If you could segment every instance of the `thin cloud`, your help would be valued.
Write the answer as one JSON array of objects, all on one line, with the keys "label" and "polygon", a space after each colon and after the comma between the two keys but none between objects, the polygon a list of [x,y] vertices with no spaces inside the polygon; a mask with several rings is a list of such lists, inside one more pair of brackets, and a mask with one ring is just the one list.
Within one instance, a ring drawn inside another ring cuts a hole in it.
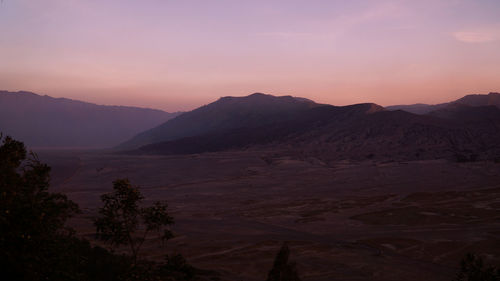
[{"label": "thin cloud", "polygon": [[495,28],[490,28],[471,30],[467,30],[459,31],[452,33],[453,36],[456,40],[467,43],[486,43],[495,41],[500,40],[500,26]]},{"label": "thin cloud", "polygon": [[[271,32],[263,32],[254,34],[258,36],[272,37],[284,39],[304,39],[319,38],[323,39],[328,38],[336,38],[348,32],[357,26],[380,20],[397,17],[403,13],[401,6],[393,2],[384,2],[381,4],[373,6],[368,9],[347,15],[343,15],[332,19],[313,20],[308,32],[281,31]],[[310,31],[312,27],[315,31]]]},{"label": "thin cloud", "polygon": [[258,36],[271,37],[285,38],[287,39],[294,38],[302,38],[307,37],[312,35],[312,33],[302,32],[261,32],[263,33],[259,33],[255,34]]}]

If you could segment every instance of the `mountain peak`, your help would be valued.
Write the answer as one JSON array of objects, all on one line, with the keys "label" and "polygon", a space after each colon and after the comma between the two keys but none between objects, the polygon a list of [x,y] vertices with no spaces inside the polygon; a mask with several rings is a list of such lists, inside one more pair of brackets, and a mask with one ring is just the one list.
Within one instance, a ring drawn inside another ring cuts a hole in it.
[{"label": "mountain peak", "polygon": [[500,107],[500,94],[498,93],[490,92],[490,93],[486,95],[476,94],[471,95],[467,95],[454,102],[468,105],[473,106],[481,106],[494,105],[498,107]]},{"label": "mountain peak", "polygon": [[255,92],[257,93],[254,93],[248,96],[249,97],[266,97],[266,96],[270,97],[274,97],[273,95],[261,93],[259,92]]},{"label": "mountain peak", "polygon": [[219,131],[242,128],[253,128],[276,122],[282,122],[293,119],[297,116],[310,109],[321,105],[304,98],[297,98],[290,96],[276,96],[260,93],[255,93],[250,95],[241,97],[234,97],[230,96],[222,97],[216,101],[198,108],[192,111],[183,114],[135,137],[119,146],[119,148],[132,148],[157,142],[168,141],[185,137],[189,137]]},{"label": "mountain peak", "polygon": [[381,111],[385,111],[386,109],[383,107],[377,104],[373,103],[368,103],[367,106],[368,104],[368,108],[366,112],[368,114],[369,114]]},{"label": "mountain peak", "polygon": [[283,96],[276,96],[257,92],[246,96],[227,96],[219,98],[217,101],[207,105],[207,106],[211,106],[223,104],[229,104],[234,105],[238,104],[245,107],[252,106],[279,106],[292,105],[290,106],[300,105],[308,107],[314,107],[320,105],[313,101],[306,98],[294,97],[289,95]]},{"label": "mountain peak", "polygon": [[16,96],[27,96],[34,97],[32,96],[41,97],[41,95],[36,94],[32,92],[26,91],[21,91],[13,92],[2,90],[0,90],[0,94],[4,94],[4,95],[8,94]]},{"label": "mountain peak", "polygon": [[246,96],[225,96],[220,98],[219,100],[235,100],[252,99],[269,99],[277,97],[272,95],[260,93],[257,92]]}]

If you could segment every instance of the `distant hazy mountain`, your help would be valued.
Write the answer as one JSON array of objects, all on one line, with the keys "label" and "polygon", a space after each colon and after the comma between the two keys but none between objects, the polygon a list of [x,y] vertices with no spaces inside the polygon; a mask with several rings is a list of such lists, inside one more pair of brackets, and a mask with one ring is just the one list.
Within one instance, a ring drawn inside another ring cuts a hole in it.
[{"label": "distant hazy mountain", "polygon": [[159,126],[142,133],[122,144],[117,148],[124,149],[131,149],[150,144],[206,134],[241,128],[251,128],[260,127],[267,124],[279,122],[291,119],[305,111],[311,108],[322,106],[310,100],[302,98],[296,98],[289,96],[278,97],[259,93],[257,93],[244,97],[224,97],[214,102],[178,116],[164,123]]},{"label": "distant hazy mountain", "polygon": [[490,93],[487,95],[482,95],[478,94],[474,95],[468,95],[455,101],[433,105],[425,104],[401,105],[387,106],[386,109],[389,110],[402,110],[416,114],[427,114],[434,111],[444,108],[451,104],[459,104],[473,106],[484,106],[493,105],[500,108],[500,93]]},{"label": "distant hazy mountain", "polygon": [[472,106],[487,106],[492,105],[500,108],[500,93],[490,93],[487,95],[482,95],[478,94],[474,95],[469,95],[462,97],[464,98],[459,99],[454,102],[455,103]]},{"label": "distant hazy mountain", "polygon": [[426,114],[433,111],[446,106],[449,103],[444,103],[442,104],[431,105],[427,104],[421,104],[403,105],[399,105],[387,106],[386,109],[392,111],[398,110],[402,110],[408,112],[421,115]]},{"label": "distant hazy mountain", "polygon": [[[446,158],[462,161],[481,159],[497,159],[500,155],[500,149],[497,144],[500,143],[500,109],[495,106],[471,106],[456,102],[446,104],[426,115],[419,115],[399,110],[389,111],[375,104],[362,104],[339,107],[327,105],[318,105],[310,101],[305,104],[298,103],[299,99],[288,97],[284,99],[270,96],[259,95],[242,98],[230,98],[234,101],[221,106],[221,100],[210,105],[218,114],[208,110],[197,112],[197,118],[187,119],[181,118],[190,112],[169,121],[157,128],[168,128],[169,139],[140,147],[131,153],[162,154],[184,154],[219,151],[231,149],[250,149],[257,147],[274,151],[285,151],[298,157],[306,157],[313,156],[324,160],[359,159],[409,160]],[[261,103],[287,102],[301,106],[297,107],[287,106],[278,116],[267,113],[266,118],[249,119],[243,117],[254,111],[255,104],[252,99],[258,97]],[[179,119],[184,121],[182,126],[199,128],[204,124],[219,124],[215,130],[193,132],[189,135],[175,134],[177,127],[173,126]],[[220,109],[224,112],[241,112],[235,109],[245,108],[230,126],[220,126],[222,120],[229,121],[219,116],[227,116]],[[253,122],[242,123],[248,119]]]},{"label": "distant hazy mountain", "polygon": [[108,147],[116,145],[130,138],[140,132],[156,126],[179,114],[169,113],[163,111],[143,108],[118,106],[104,106],[62,98],[53,98],[49,96],[42,96],[28,92],[14,92],[0,91],[0,132],[20,140],[31,146],[54,147]]}]

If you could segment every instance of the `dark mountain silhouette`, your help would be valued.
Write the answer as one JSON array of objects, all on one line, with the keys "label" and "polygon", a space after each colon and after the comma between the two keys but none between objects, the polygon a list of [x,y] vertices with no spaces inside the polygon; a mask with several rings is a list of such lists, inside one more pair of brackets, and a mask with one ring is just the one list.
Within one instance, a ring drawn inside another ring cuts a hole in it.
[{"label": "dark mountain silhouette", "polygon": [[307,99],[288,96],[279,97],[257,93],[244,97],[224,97],[212,103],[183,114],[164,123],[159,126],[144,132],[117,147],[120,149],[130,149],[154,143],[169,141],[187,137],[197,136],[205,134],[220,132],[233,129],[259,127],[264,125],[293,119],[298,115],[311,108],[322,106]]},{"label": "dark mountain silhouette", "polygon": [[[221,129],[186,137],[177,138],[140,147],[135,153],[158,154],[186,154],[219,151],[231,149],[251,149],[255,147],[277,151],[284,151],[299,157],[316,157],[324,160],[351,159],[365,159],[406,160],[448,158],[457,160],[490,159],[500,156],[500,151],[496,144],[500,143],[500,109],[494,106],[470,106],[457,103],[451,103],[443,108],[426,115],[418,115],[400,110],[388,111],[375,104],[362,104],[339,107],[327,105],[306,107],[287,115],[287,118],[267,119],[265,123],[253,122],[248,126],[241,125],[236,128]],[[208,117],[202,120],[209,123],[211,119]]]},{"label": "dark mountain silhouette", "polygon": [[[500,118],[489,119],[489,117],[472,119],[457,119],[453,118],[445,119],[433,116],[417,115],[403,111],[385,111],[375,113],[371,115],[341,123],[333,123],[288,141],[299,146],[310,154],[325,159],[360,159],[373,158],[391,160],[437,159],[441,158],[456,159],[465,155],[469,157],[473,155],[477,158],[490,159],[498,157],[499,149],[495,146],[500,140]],[[484,107],[475,110],[483,113]]]},{"label": "dark mountain silhouette", "polygon": [[217,151],[235,148],[246,148],[254,145],[273,144],[282,144],[292,137],[304,134],[313,130],[335,122],[340,123],[359,118],[365,115],[384,110],[382,107],[374,104],[358,104],[349,106],[339,107],[329,105],[317,106],[299,112],[295,115],[290,115],[285,119],[280,119],[273,122],[269,120],[264,124],[252,124],[252,126],[242,127],[225,130],[220,130],[204,134],[156,143],[140,147],[135,153],[159,154],[185,154]]},{"label": "dark mountain silhouette", "polygon": [[424,104],[418,103],[420,104],[404,105],[399,105],[387,106],[386,109],[392,111],[397,110],[401,110],[412,113],[421,115],[430,113],[431,112],[444,107],[449,104],[447,103],[431,105],[429,104]]},{"label": "dark mountain silhouette", "polygon": [[490,93],[487,95],[483,95],[477,94],[464,96],[464,97],[452,102],[432,105],[426,104],[400,105],[389,106],[385,109],[392,110],[402,110],[416,114],[427,114],[433,111],[439,110],[444,108],[451,104],[457,104],[473,106],[485,106],[492,105],[500,108],[500,93]]},{"label": "dark mountain silhouette", "polygon": [[104,106],[62,98],[53,98],[49,96],[42,96],[29,92],[14,92],[0,91],[0,132],[18,139],[22,139],[27,145],[46,147],[108,147],[116,145],[144,130],[156,126],[179,114],[177,113],[168,113],[163,111],[133,107],[115,106]]},{"label": "dark mountain silhouette", "polygon": [[428,115],[446,119],[457,120],[455,121],[465,122],[484,121],[488,120],[495,121],[500,118],[500,108],[494,105],[480,106],[473,106],[457,103],[452,103],[442,108],[428,113]]},{"label": "dark mountain silhouette", "polygon": [[472,106],[485,106],[492,105],[500,108],[500,93],[493,93],[493,92],[486,95],[482,95],[478,94],[472,95],[468,95],[454,102],[455,103]]},{"label": "dark mountain silhouette", "polygon": [[167,120],[175,115],[158,110],[112,106],[103,106],[66,99],[58,99],[26,92],[0,92],[0,129],[3,133],[25,140],[30,146],[102,147],[111,146],[130,138],[118,148],[129,153],[152,154],[184,154],[212,152],[234,149],[265,149],[284,152],[300,157],[317,157],[326,161],[340,159],[367,159],[404,160],[446,158],[464,161],[479,159],[497,159],[500,155],[500,149],[496,147],[500,140],[500,94],[470,95],[452,102],[433,106],[433,110],[425,114],[415,114],[401,110],[387,110],[375,104],[359,104],[347,106],[335,106],[318,104],[310,100],[288,96],[279,97],[257,93],[244,97],[224,97],[212,103]]}]

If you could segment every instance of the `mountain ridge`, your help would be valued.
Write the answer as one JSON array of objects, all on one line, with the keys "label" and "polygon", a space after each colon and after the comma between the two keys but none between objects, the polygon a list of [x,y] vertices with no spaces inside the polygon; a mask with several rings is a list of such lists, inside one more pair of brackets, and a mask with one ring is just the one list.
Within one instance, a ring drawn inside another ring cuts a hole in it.
[{"label": "mountain ridge", "polygon": [[123,143],[116,148],[121,149],[132,149],[145,145],[158,142],[173,140],[177,138],[189,137],[223,130],[234,129],[241,127],[246,127],[259,126],[271,122],[293,118],[293,115],[312,107],[324,106],[307,99],[301,98],[295,98],[291,96],[275,96],[259,93],[255,93],[248,96],[240,97],[221,97],[216,101],[180,115],[162,124],[157,127],[141,133],[128,141]]},{"label": "mountain ridge", "polygon": [[481,106],[492,105],[496,106],[500,108],[500,93],[495,92],[491,92],[487,95],[481,94],[470,94],[451,102],[435,104],[429,104],[421,103],[406,105],[394,105],[385,107],[386,109],[391,110],[402,110],[416,114],[427,114],[433,111],[441,109],[446,107],[452,104],[461,104],[473,106]]},{"label": "mountain ridge", "polygon": [[291,148],[288,153],[293,154],[301,153],[320,158],[325,161],[344,159],[371,159],[408,160],[445,158],[450,159],[496,159],[500,154],[500,149],[487,143],[500,143],[500,109],[495,106],[471,106],[459,103],[450,103],[440,109],[424,115],[411,113],[403,110],[387,110],[383,107],[372,103],[345,106],[317,105],[305,108],[289,118],[251,126],[242,126],[204,132],[196,135],[184,136],[145,145],[127,153],[150,154],[186,154],[221,151],[235,149],[249,149],[259,147],[277,151],[286,148]]},{"label": "mountain ridge", "polygon": [[[176,115],[156,110],[122,106],[104,106],[63,98],[54,98],[29,92],[19,92],[15,93],[0,91],[0,131],[26,141],[28,145],[39,145],[40,141],[55,146],[65,142],[76,146],[80,143],[87,144],[105,137],[109,143],[122,143],[116,148],[117,153],[150,154],[185,154],[213,152],[235,149],[252,149],[259,147],[274,150],[288,149],[291,154],[301,153],[320,158],[325,161],[343,159],[378,159],[407,160],[445,158],[452,159],[496,159],[500,157],[500,150],[495,144],[500,143],[500,94],[492,93],[485,95],[468,95],[451,102],[435,105],[425,114],[416,114],[403,110],[390,110],[374,103],[365,103],[343,106],[320,104],[305,98],[257,93],[241,97],[226,96],[188,112]],[[24,135],[20,132],[15,128],[24,130]],[[420,104],[424,108],[428,105]]]},{"label": "mountain ridge", "polygon": [[170,113],[154,109],[124,106],[99,105],[82,101],[64,98],[56,98],[46,95],[39,95],[35,93],[26,91],[11,92],[7,91],[0,91],[0,130],[3,134],[12,136],[23,140],[27,145],[43,147],[84,147],[101,148],[113,146],[142,131],[165,121],[180,113]]},{"label": "mountain ridge", "polygon": [[161,154],[186,154],[218,151],[255,145],[263,145],[271,143],[280,143],[285,141],[285,139],[293,135],[299,135],[309,131],[314,128],[323,126],[334,119],[339,122],[343,120],[361,117],[383,111],[382,107],[372,103],[365,103],[346,106],[338,106],[326,105],[317,107],[313,107],[307,111],[301,112],[302,116],[296,116],[294,119],[284,120],[255,127],[242,127],[221,131],[215,131],[200,135],[185,137],[173,140],[155,143],[143,146],[134,151],[129,151],[129,153],[139,153],[154,154],[158,152]]}]

